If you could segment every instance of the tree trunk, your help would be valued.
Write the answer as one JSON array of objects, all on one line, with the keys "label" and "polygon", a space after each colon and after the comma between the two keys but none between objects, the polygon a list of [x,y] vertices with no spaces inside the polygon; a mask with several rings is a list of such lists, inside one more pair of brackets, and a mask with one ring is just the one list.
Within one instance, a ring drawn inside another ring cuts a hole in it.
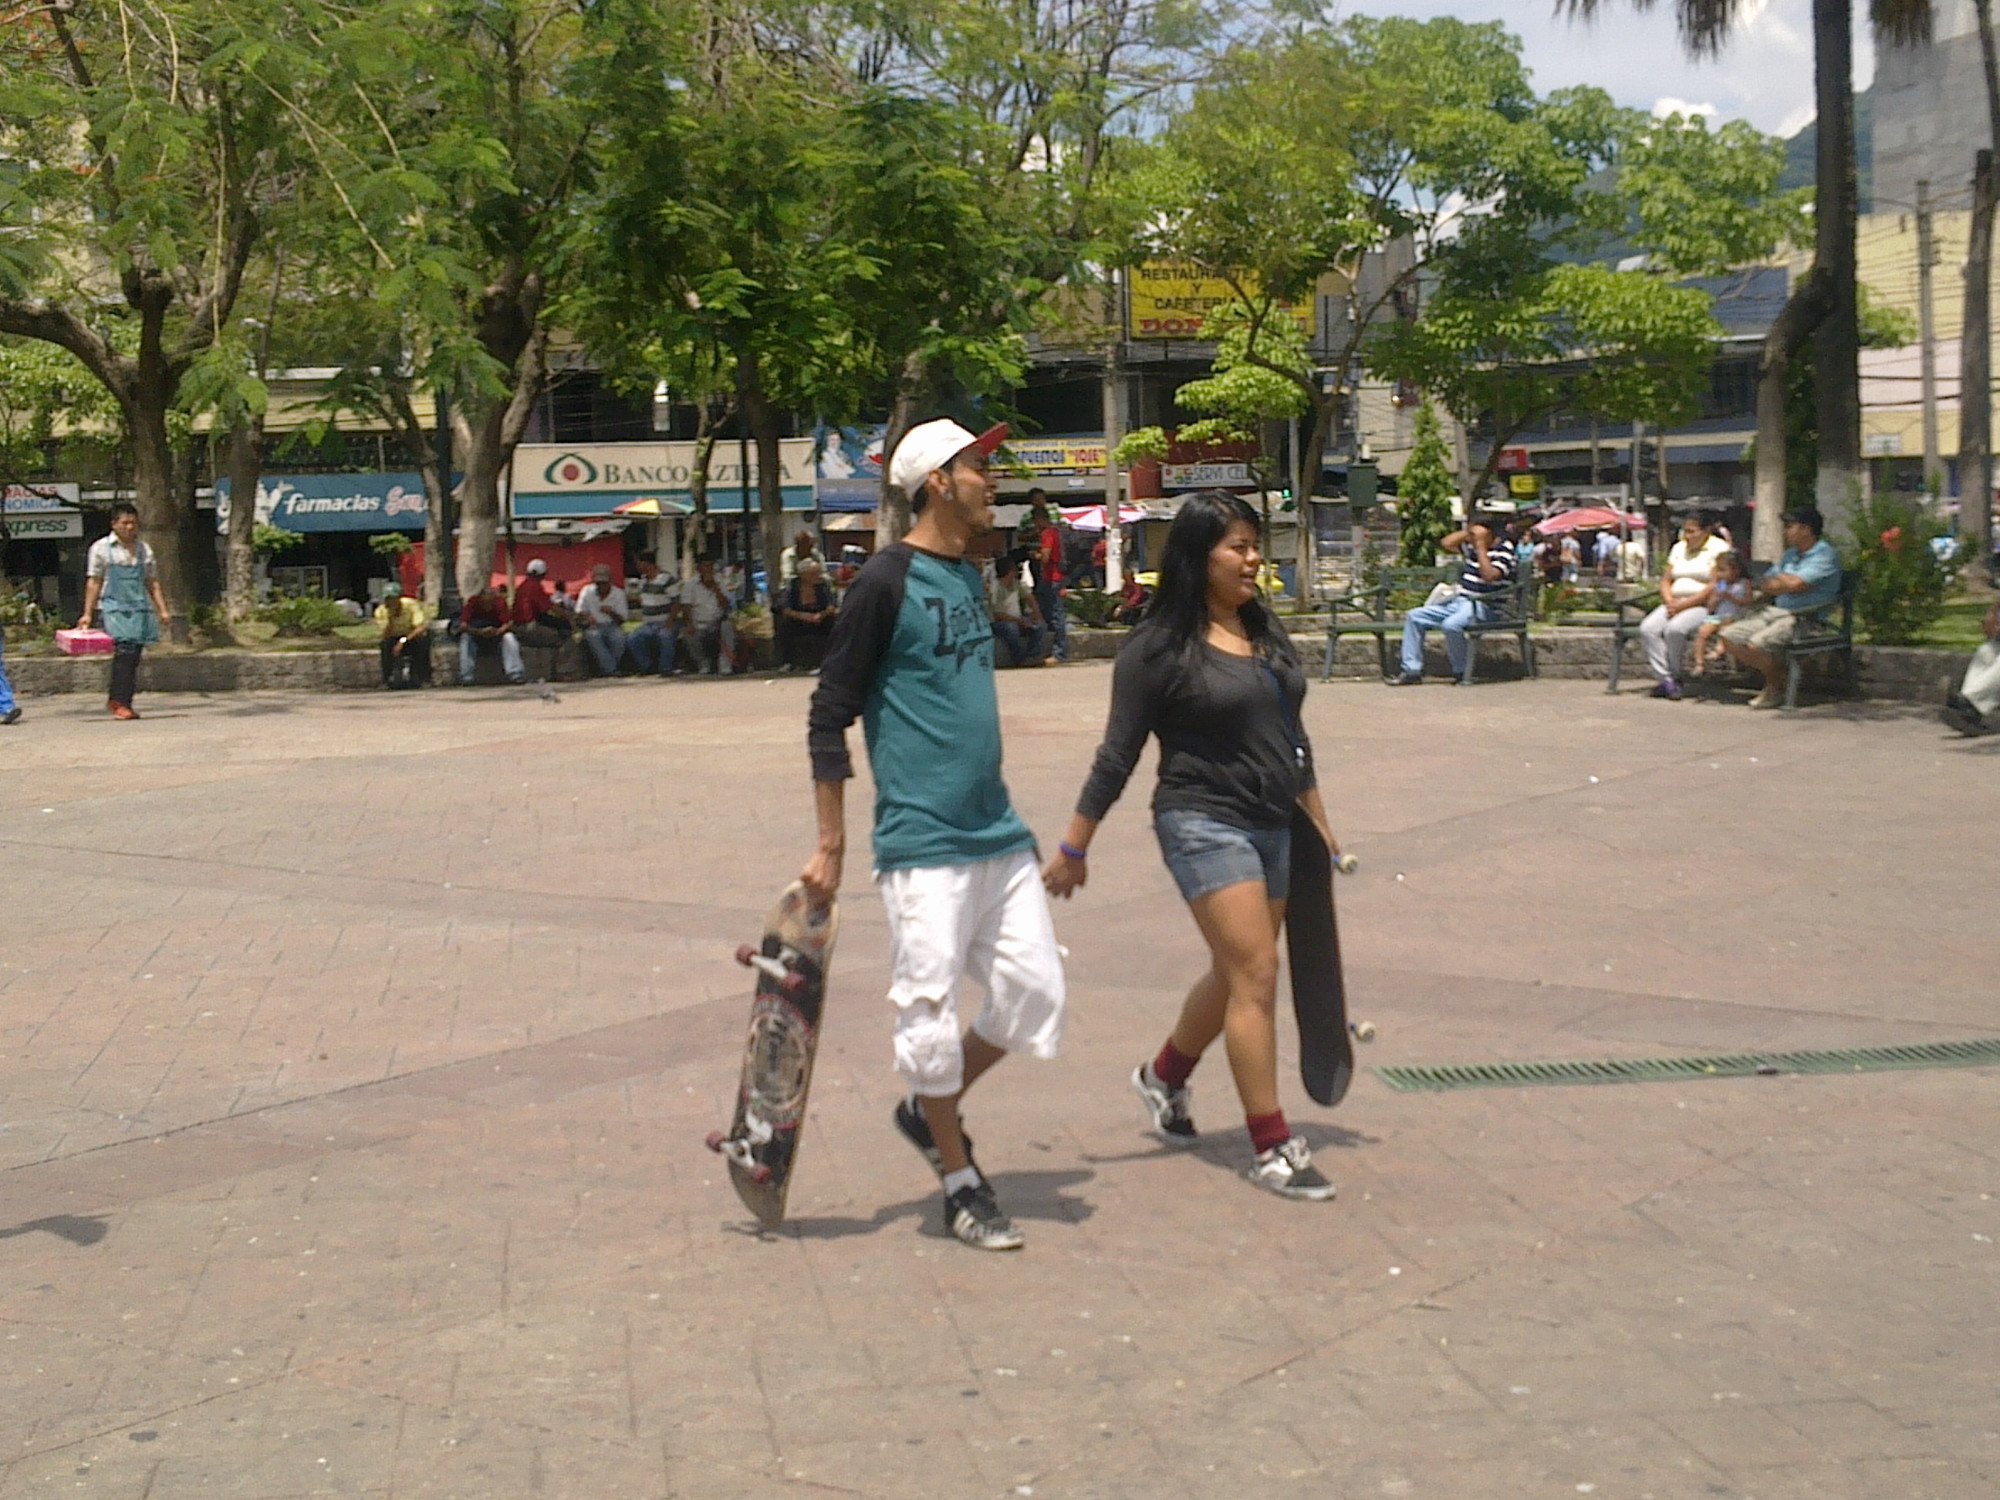
[{"label": "tree trunk", "polygon": [[[1294,488],[1301,525],[1307,529],[1300,534],[1299,567],[1317,572],[1317,552],[1311,505],[1319,476],[1325,446],[1337,415],[1339,397],[1337,393],[1314,399],[1302,446],[1294,456]],[[1301,574],[1300,602],[1309,604],[1316,596],[1317,579]]]},{"label": "tree trunk", "polygon": [[884,436],[882,453],[883,471],[877,517],[876,540],[878,547],[899,540],[909,529],[911,522],[908,497],[890,483],[888,477],[891,458],[906,433],[915,425],[931,384],[928,362],[914,350],[904,359]]},{"label": "tree trunk", "polygon": [[759,504],[761,562],[766,572],[766,590],[774,607],[779,589],[778,570],[780,556],[786,544],[783,493],[780,414],[764,394],[756,365],[746,358],[742,391],[743,408],[757,456],[757,485]]},{"label": "tree trunk", "polygon": [[489,586],[499,529],[499,477],[512,452],[501,444],[502,407],[496,401],[484,400],[474,412],[466,413],[463,404],[453,410],[458,452],[462,457],[462,479],[458,489],[458,528],[455,575],[460,598],[468,598]]},{"label": "tree trunk", "polygon": [[231,490],[227,529],[224,601],[227,621],[232,627],[249,621],[255,606],[255,557],[253,539],[261,474],[261,452],[263,417],[246,417],[230,428],[226,442],[226,464]]},{"label": "tree trunk", "polygon": [[[1976,588],[1992,584],[1989,563],[1992,548],[1990,410],[1990,397],[1978,403],[1987,438],[1984,466],[1986,481],[1981,503],[1972,507],[1969,515],[1964,500],[1966,485],[1963,464],[1960,477],[1960,529],[1973,554],[1967,567],[1968,581]],[[1990,0],[1973,0],[1980,41],[1989,120],[1989,148],[2000,152],[2000,55],[1997,56]],[[1990,271],[1992,252],[1992,222],[1995,191],[1990,162],[1983,173],[1975,172],[1973,240],[1978,244],[1979,181],[1985,179],[1986,233],[1980,272],[1988,294],[1979,299],[1980,323],[1988,332],[1981,340],[1982,357],[1990,366]],[[1978,388],[1964,384],[1971,371],[1962,366],[1960,406],[1962,428],[1968,391],[1990,389],[1984,381]],[[1961,353],[1972,345],[1970,325],[1962,332]],[[1971,311],[1971,257],[1968,261],[1968,318]]]},{"label": "tree trunk", "polygon": [[1852,89],[1852,0],[1813,0],[1817,126],[1815,270],[1823,268],[1830,277],[1830,308],[1813,341],[1818,446],[1817,501],[1831,532],[1837,534],[1861,487],[1858,303],[1856,285],[1857,200]]},{"label": "tree trunk", "polygon": [[186,611],[192,598],[193,572],[189,564],[175,487],[173,455],[165,421],[170,398],[155,381],[137,381],[125,414],[133,467],[133,488],[142,534],[154,549],[162,594],[174,618],[168,637],[182,641],[186,640]]},{"label": "tree trunk", "polygon": [[1973,552],[1974,582],[1983,582],[1990,545],[1990,517],[1992,497],[1990,272],[1996,202],[1994,152],[1983,149],[1976,155],[1971,221],[1965,271],[1965,299],[1961,343],[1959,475],[1961,531]]},{"label": "tree trunk", "polygon": [[1752,547],[1753,560],[1775,563],[1783,553],[1782,516],[1786,502],[1787,444],[1787,393],[1791,361],[1823,321],[1831,304],[1828,279],[1816,268],[1795,289],[1767,332],[1760,359],[1756,403],[1757,428]]}]

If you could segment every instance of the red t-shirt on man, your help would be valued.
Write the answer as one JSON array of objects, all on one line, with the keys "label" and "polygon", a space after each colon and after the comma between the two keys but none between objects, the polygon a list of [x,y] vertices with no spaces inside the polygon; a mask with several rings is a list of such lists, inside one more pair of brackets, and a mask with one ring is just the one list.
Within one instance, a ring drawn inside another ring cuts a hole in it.
[{"label": "red t-shirt on man", "polygon": [[1049,523],[1041,529],[1038,540],[1040,576],[1045,583],[1058,584],[1063,580],[1061,535],[1058,527]]},{"label": "red t-shirt on man", "polygon": [[548,611],[551,597],[545,584],[540,577],[530,575],[519,582],[516,588],[513,618],[514,624],[533,624],[539,615]]}]

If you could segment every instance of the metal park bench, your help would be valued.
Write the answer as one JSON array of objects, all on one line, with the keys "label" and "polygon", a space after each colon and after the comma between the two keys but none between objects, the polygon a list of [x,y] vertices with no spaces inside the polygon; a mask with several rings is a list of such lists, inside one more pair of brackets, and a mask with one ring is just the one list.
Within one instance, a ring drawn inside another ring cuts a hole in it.
[{"label": "metal park bench", "polygon": [[[1392,610],[1391,601],[1396,595],[1426,597],[1439,583],[1455,583],[1462,573],[1460,566],[1384,569],[1374,586],[1327,601],[1328,620],[1322,679],[1330,681],[1339,639],[1346,636],[1373,635],[1377,645],[1379,667],[1383,678],[1391,675],[1389,638],[1401,639],[1407,610]],[[1523,572],[1504,593],[1486,600],[1488,619],[1476,619],[1466,627],[1469,649],[1461,683],[1471,685],[1476,671],[1478,641],[1486,635],[1515,635],[1527,675],[1537,675],[1529,627],[1533,619],[1536,584],[1530,572]]]}]

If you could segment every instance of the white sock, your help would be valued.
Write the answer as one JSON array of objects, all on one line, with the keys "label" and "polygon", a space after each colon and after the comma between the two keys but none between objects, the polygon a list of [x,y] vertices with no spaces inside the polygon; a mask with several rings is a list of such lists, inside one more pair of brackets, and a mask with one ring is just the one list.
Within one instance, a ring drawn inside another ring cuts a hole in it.
[{"label": "white sock", "polygon": [[980,1174],[974,1167],[968,1167],[945,1174],[943,1180],[944,1193],[949,1196],[963,1189],[977,1184],[980,1180]]}]

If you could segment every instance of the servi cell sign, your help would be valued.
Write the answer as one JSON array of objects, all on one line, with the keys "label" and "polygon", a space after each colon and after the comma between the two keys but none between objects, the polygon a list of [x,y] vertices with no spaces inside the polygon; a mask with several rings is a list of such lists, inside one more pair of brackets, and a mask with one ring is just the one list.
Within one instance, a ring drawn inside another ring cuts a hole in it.
[{"label": "servi cell sign", "polygon": [[[1210,317],[1218,309],[1238,300],[1229,282],[1190,263],[1173,261],[1149,261],[1131,270],[1128,283],[1128,337],[1135,339],[1172,339],[1201,340],[1214,336],[1205,330]],[[1310,342],[1316,328],[1312,304],[1279,303],[1281,312],[1293,318]],[[1245,292],[1254,297],[1259,293],[1260,279],[1247,273],[1238,278]]]}]

